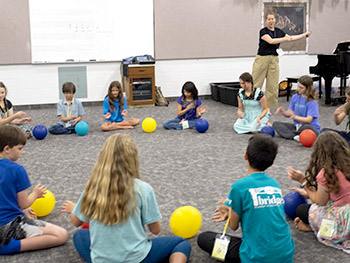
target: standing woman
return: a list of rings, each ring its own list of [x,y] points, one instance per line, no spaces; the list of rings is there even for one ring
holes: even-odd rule
[[[237,114],[238,118],[233,127],[235,131],[239,134],[246,133],[257,133],[267,124],[268,120],[268,110],[264,93],[258,88],[253,88],[253,79],[250,73],[246,72],[239,77],[241,88],[238,94],[238,109]]]
[[[288,41],[292,41],[301,39],[305,37],[309,37],[311,33],[310,32],[306,32],[302,34],[290,36],[280,29],[275,27],[275,14],[269,11],[265,16],[265,20],[266,26],[260,30],[258,55],[257,53],[253,66],[253,70],[252,73],[254,81],[256,87],[262,88],[265,79],[266,77],[266,87],[265,91],[267,103],[267,105],[269,108],[277,106],[278,102],[278,93],[279,71],[279,60],[277,51],[280,43]]]

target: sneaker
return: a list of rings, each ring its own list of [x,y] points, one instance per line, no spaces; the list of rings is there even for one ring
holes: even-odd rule
[[[297,135],[293,137],[293,141],[294,140],[298,142],[300,142],[299,135]]]

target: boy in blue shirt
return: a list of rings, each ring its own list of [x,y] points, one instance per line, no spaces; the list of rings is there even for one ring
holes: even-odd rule
[[[49,128],[49,133],[57,135],[60,134],[68,134],[75,133],[75,126],[78,122],[82,120],[82,116],[85,112],[82,104],[80,100],[75,99],[74,96],[76,89],[75,85],[71,82],[65,82],[62,87],[62,91],[64,94],[65,98],[59,101],[57,105],[57,115],[61,118],[58,124],[54,125]]]
[[[263,172],[272,165],[277,154],[278,146],[269,135],[260,134],[250,138],[248,146],[245,154],[248,170],[248,176],[238,180],[233,184],[230,192],[224,204],[217,208],[213,217],[213,222],[219,222],[224,221],[229,218],[229,225],[231,229],[237,230],[240,222],[243,234],[242,238],[235,237],[231,237],[225,258],[225,262],[233,262],[276,263],[293,263],[294,253],[294,245],[289,226],[286,221],[284,211],[284,201],[280,187],[277,181]],[[199,235],[197,240],[198,244],[202,249],[211,254],[213,249],[217,233],[211,232],[204,232]]]
[[[40,220],[36,220],[36,216],[32,214],[29,208],[37,198],[41,198],[46,190],[45,186],[38,184],[35,188],[30,196],[27,190],[31,185],[29,178],[23,166],[15,163],[23,153],[23,148],[26,143],[26,139],[24,134],[18,127],[11,125],[0,126],[0,255],[11,254],[25,251],[42,249],[61,245],[65,243],[68,236],[66,230],[57,226]]]

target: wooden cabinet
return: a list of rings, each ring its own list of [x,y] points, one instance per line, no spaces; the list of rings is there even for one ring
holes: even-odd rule
[[[128,105],[155,105],[155,80],[154,65],[150,66],[134,66],[130,65],[128,68],[129,76],[128,87],[125,88],[125,92],[127,97],[127,101]]]

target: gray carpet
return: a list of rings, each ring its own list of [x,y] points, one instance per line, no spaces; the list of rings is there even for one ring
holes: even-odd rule
[[[176,102],[172,101],[168,107],[146,107],[129,109],[129,117],[145,118],[152,117],[157,121],[158,126],[155,132],[150,134],[144,133],[139,125],[134,130],[120,131],[131,134],[138,146],[142,179],[151,184],[155,191],[162,216],[162,236],[172,235],[169,225],[169,218],[173,211],[180,206],[189,205],[195,206],[202,214],[203,223],[200,231],[222,231],[225,223],[213,223],[211,219],[217,200],[227,196],[232,183],[246,175],[247,170],[244,158],[244,152],[250,135],[236,135],[231,127],[236,119],[237,108],[207,99],[203,103],[208,106],[208,111],[204,116],[210,123],[209,131],[201,135],[194,130],[176,131],[163,130],[161,122],[174,117],[176,112]],[[103,143],[113,132],[102,133],[99,129],[102,120],[102,102],[97,105],[85,105],[86,114],[83,119],[89,123],[90,131],[86,136],[70,135],[53,136],[49,134],[42,142],[31,138],[25,147],[25,151],[19,162],[26,167],[33,185],[44,184],[53,192],[56,198],[56,206],[52,213],[45,217],[44,220],[62,226],[69,231],[69,241],[61,247],[9,256],[0,257],[0,262],[82,262],[72,244],[72,236],[76,229],[71,224],[68,215],[60,212],[61,205],[67,198],[75,202],[84,188]],[[284,194],[288,193],[288,188],[298,185],[288,179],[285,168],[290,165],[305,171],[311,150],[294,141],[283,140],[276,135],[275,139],[280,145],[278,156],[273,167],[266,172],[279,181]],[[350,256],[341,251],[321,245],[311,233],[302,233],[294,227],[293,222],[289,221],[296,247],[295,262],[349,262]],[[57,122],[55,105],[40,109],[26,108],[27,113],[33,117],[33,123],[49,126]],[[192,246],[191,262],[216,262],[197,247],[196,236],[189,240]],[[321,127],[334,127],[332,114],[335,107],[324,106],[323,99],[320,104]],[[282,97],[279,104],[287,108],[286,97]],[[288,119],[278,116],[272,116],[271,121]],[[229,234],[240,235],[240,231],[235,232],[228,230]],[[343,123],[338,129],[344,129]]]

